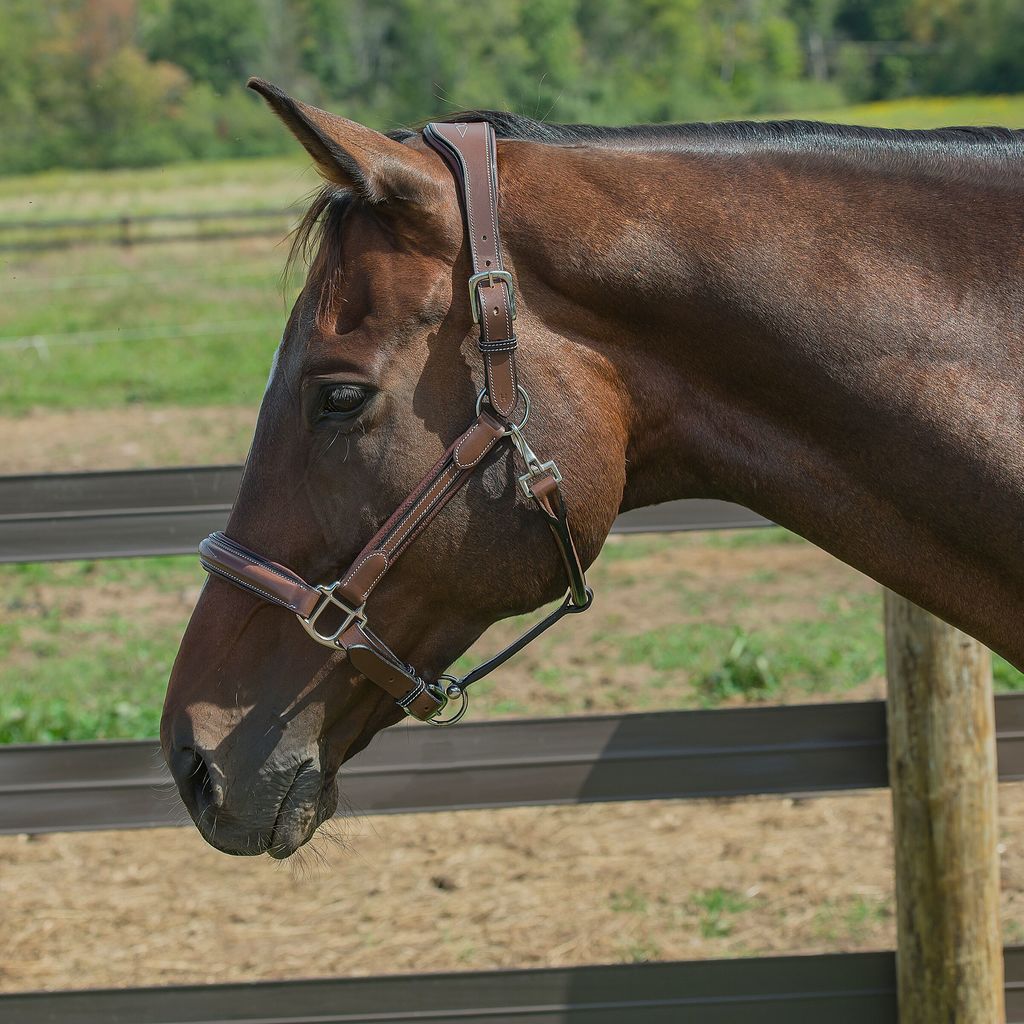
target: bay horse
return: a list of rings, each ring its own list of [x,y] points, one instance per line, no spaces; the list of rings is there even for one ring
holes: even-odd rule
[[[998,128],[886,130],[794,121],[610,128],[545,124],[507,113],[483,112],[447,120],[490,123],[497,141],[498,219],[518,303],[519,382],[532,399],[530,442],[559,465],[581,566],[593,562],[619,512],[672,499],[710,497],[737,502],[790,529],[1024,665],[1024,132]],[[255,79],[254,87],[310,154],[325,181],[298,232],[311,264],[274,361],[227,534],[311,581],[335,579],[461,432],[485,382],[464,284],[474,270],[456,177],[422,132],[379,133],[298,101]],[[201,592],[172,671],[161,726],[162,747],[186,805],[206,840],[227,853],[288,857],[337,809],[337,770],[404,711],[341,651],[312,643],[287,611],[215,575]],[[398,657],[433,682],[496,620],[540,607],[565,591],[565,572],[551,537],[515,483],[521,469],[510,446],[496,447],[373,593],[368,609]]]

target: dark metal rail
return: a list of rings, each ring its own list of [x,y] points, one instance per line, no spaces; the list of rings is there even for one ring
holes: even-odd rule
[[[834,1024],[897,1024],[894,954],[868,953],[518,970],[135,989],[18,994],[0,997],[0,1022],[45,1021],[49,1024],[229,1024],[424,1024],[510,1024],[528,1021],[532,1024],[787,1024],[822,1020]],[[1005,949],[1007,1024],[1024,1024],[1024,948]]]
[[[141,470],[0,477],[0,562],[30,562],[68,559],[192,553],[203,536],[224,526],[238,488],[241,466],[216,466],[194,468]],[[633,511],[619,517],[612,530],[624,533],[738,528],[769,525],[765,519],[741,507],[724,502],[699,500],[674,502]]]
[[[138,989],[41,993],[0,997],[0,1022],[45,1021],[49,1024],[108,1024],[112,1021],[140,1024],[215,1024],[232,1021],[250,1024],[409,1024],[429,1021],[435,1024],[506,1024],[528,1021],[532,1024],[723,1024],[827,1021],[831,1024],[897,1024],[893,954],[866,954],[564,968]],[[1015,967],[1020,957],[1008,956]]]
[[[346,803],[357,815],[670,798],[702,798],[777,793],[807,793],[887,786],[885,703],[868,702],[491,722],[466,725],[450,732],[412,725],[382,733],[341,776]],[[184,814],[155,741],[0,746],[0,833],[151,827],[184,824]],[[1024,695],[1012,694],[997,698],[997,739],[1001,780],[1024,780]]]

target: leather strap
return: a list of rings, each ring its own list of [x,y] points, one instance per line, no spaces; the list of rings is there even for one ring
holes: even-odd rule
[[[473,274],[470,286],[470,300],[481,329],[479,345],[484,361],[488,396],[493,409],[505,418],[511,417],[518,400],[518,381],[515,357],[517,341],[514,331],[515,308],[513,287],[509,272],[504,269],[498,223],[498,188],[495,133],[488,121],[462,123],[431,122],[424,127],[423,137],[447,162],[457,181],[464,208]]]
[[[522,436],[521,427],[509,422],[519,396],[515,359],[515,305],[512,276],[504,269],[498,230],[496,148],[493,129],[487,122],[428,124],[423,138],[442,155],[454,173],[464,208],[473,270],[469,289],[474,316],[481,324],[480,348],[485,362],[488,401],[497,416],[480,410],[468,429],[459,436],[366,545],[343,576],[330,585],[313,586],[289,568],[269,560],[219,532],[209,536],[199,545],[202,567],[265,600],[294,612],[310,635],[320,643],[345,651],[353,667],[394,697],[398,705],[418,719],[431,722],[446,705],[449,695],[464,694],[465,688],[499,666],[566,614],[587,610],[592,599],[573,540],[560,487],[561,477],[553,462],[540,463]],[[536,503],[549,524],[569,579],[569,592],[561,605],[498,655],[460,679],[451,681],[446,691],[424,681],[367,627],[364,607],[369,596],[390,569],[499,442],[509,438],[526,463],[527,472],[519,478],[521,488]],[[464,701],[458,713],[446,722],[458,720],[465,708]]]
[[[386,573],[413,541],[468,479],[473,470],[504,435],[504,426],[486,412],[481,412],[471,426],[455,440],[409,496],[389,518],[357,556],[348,572],[341,578],[340,595],[353,606],[361,606]]]
[[[266,559],[228,537],[223,532],[216,532],[203,540],[199,546],[200,561],[206,571],[220,575],[236,585],[252,592],[267,601],[285,608],[307,619],[321,600],[322,594],[291,570],[277,563]]]

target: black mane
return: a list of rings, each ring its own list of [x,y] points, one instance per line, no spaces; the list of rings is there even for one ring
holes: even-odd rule
[[[941,149],[1018,149],[1024,147],[1024,131],[1000,127],[950,127],[935,129],[880,128],[802,120],[734,121],[622,126],[602,126],[587,124],[553,124],[505,111],[477,110],[463,112],[437,119],[447,122],[473,120],[489,120],[500,139],[536,142],[558,146],[593,146],[641,151],[684,151],[694,146],[727,149],[763,146],[772,149],[845,148],[871,148],[930,151]],[[403,141],[416,133],[405,130],[391,134]]]

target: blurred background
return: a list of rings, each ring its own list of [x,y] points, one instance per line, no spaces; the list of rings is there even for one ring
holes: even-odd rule
[[[430,115],[485,105],[554,120],[611,123],[690,120],[797,111],[823,111],[846,104],[934,95],[1013,93],[1024,89],[1024,8],[1015,0],[511,0],[469,4],[456,0],[217,0],[4,0],[0,54],[5,72],[0,91],[0,173],[23,173],[55,167],[96,168],[156,166],[179,161],[291,152],[290,141],[239,86],[256,72],[310,101],[381,129],[422,121]],[[991,116],[982,103],[957,114],[970,120]]]
[[[243,83],[257,73],[304,99],[383,130],[468,108],[497,107],[548,120],[613,123],[783,116],[912,128],[956,124],[1024,125],[1024,4],[1014,0],[133,0],[0,0],[0,474],[240,462],[244,458],[273,352],[301,278],[282,280],[288,233],[316,182],[306,155]],[[893,932],[888,799],[878,793],[846,798],[535,809],[366,820],[346,826],[352,855],[327,847],[330,881],[229,860],[203,847],[194,830],[0,839],[0,900],[11,924],[0,935],[0,990],[308,975],[310,947],[320,950],[316,973],[368,973],[384,958],[393,969],[482,967],[892,947]],[[612,538],[594,570],[596,609],[540,642],[480,688],[475,719],[877,698],[884,694],[880,591],[875,584],[793,535],[768,531]],[[154,737],[168,671],[203,576],[192,556],[0,566],[0,743]],[[1024,858],[1010,828],[1003,881],[1006,940],[1024,940]],[[467,887],[444,852],[455,842],[462,860],[485,865],[500,906]],[[1022,689],[1023,677],[997,658],[997,688]],[[491,651],[519,627],[505,622],[481,646]],[[1024,821],[1024,800],[1006,810]]]

